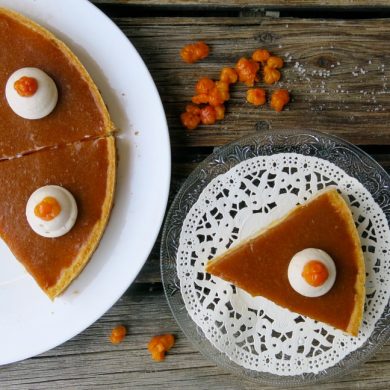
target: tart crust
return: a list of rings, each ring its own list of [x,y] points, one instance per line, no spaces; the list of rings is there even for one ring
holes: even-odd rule
[[[57,148],[47,149],[18,158],[2,161],[0,167],[0,235],[13,253],[47,295],[53,299],[66,289],[73,279],[77,277],[90,258],[97,246],[107,224],[112,205],[115,185],[115,141],[113,136],[71,144]],[[25,213],[27,200],[36,189],[51,184],[59,185],[70,191],[75,198],[78,209],[78,216],[72,229],[65,235],[54,238],[43,237],[34,232],[28,223]]]
[[[85,68],[68,46],[49,31],[23,15],[5,8],[0,8],[0,44],[2,48],[0,55],[0,92],[0,176],[2,184],[0,188],[1,209],[0,224],[0,234],[16,257],[25,267],[45,293],[52,299],[60,295],[79,274],[90,259],[100,240],[108,221],[114,198],[116,171],[116,152],[113,134],[115,128],[101,94]],[[68,188],[74,195],[79,208],[79,215],[72,230],[64,236],[50,239],[39,236],[29,227],[25,215],[25,208],[29,195],[39,187],[48,184],[61,185]],[[5,84],[11,73],[22,67],[38,67],[50,75],[56,84],[59,92],[59,99],[56,107],[47,117],[37,120],[26,120],[16,115],[9,106],[5,97]],[[99,171],[93,172],[95,166]]]

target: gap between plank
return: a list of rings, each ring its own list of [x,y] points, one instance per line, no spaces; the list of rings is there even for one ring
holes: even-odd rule
[[[245,8],[241,7],[228,6],[220,7],[203,5],[147,5],[143,6],[138,4],[113,4],[112,2],[94,1],[95,5],[110,17],[130,17],[134,18],[141,17],[192,17],[196,18],[205,17],[226,17],[265,16],[266,12],[270,16],[289,17],[315,19],[365,19],[390,18],[390,7],[345,7],[341,8],[331,7],[310,8],[300,7],[301,8],[285,7],[281,8],[275,7],[261,7],[257,8],[249,7]]]

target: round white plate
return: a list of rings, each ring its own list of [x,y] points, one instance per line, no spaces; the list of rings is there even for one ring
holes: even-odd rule
[[[51,302],[22,267],[0,239],[0,364],[10,363],[33,356],[48,350],[71,338],[89,326],[114,304],[134,280],[150,253],[162,222],[168,197],[170,178],[170,147],[167,123],[157,90],[144,63],[130,42],[109,18],[86,0],[55,1],[51,0],[0,0],[0,6],[11,8],[24,14],[47,28],[68,44],[88,70],[101,92],[115,124],[120,130],[117,139],[119,161],[115,205],[107,228],[98,248],[88,265],[62,296]]]

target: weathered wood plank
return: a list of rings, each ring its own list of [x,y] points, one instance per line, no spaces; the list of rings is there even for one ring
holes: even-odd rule
[[[257,18],[162,18],[144,19],[120,18],[115,21],[137,48],[152,73],[162,98],[168,119],[173,146],[209,146],[220,145],[246,134],[267,129],[290,128],[294,129],[311,128],[341,136],[357,144],[390,144],[390,96],[388,82],[390,75],[390,25],[386,19],[366,20],[317,20]],[[256,108],[245,101],[246,87],[242,84],[233,86],[225,120],[213,126],[202,126],[188,135],[183,129],[178,118],[186,103],[190,101],[196,81],[202,76],[218,78],[221,67],[234,65],[239,57],[250,55],[257,47],[265,47],[286,60],[283,77],[278,85],[291,90],[293,98],[289,108],[281,113],[276,113],[268,107]],[[179,51],[184,44],[201,38],[211,45],[211,55],[202,62],[192,65],[185,64],[180,60]],[[275,89],[266,87],[267,91]]]
[[[92,0],[96,4],[121,4],[143,6],[150,6],[154,5],[175,7],[197,7],[201,6],[229,8],[271,8],[278,9],[298,7],[305,8],[313,7],[324,8],[330,7],[339,8],[343,7],[356,8],[371,8],[380,6],[384,7],[389,6],[388,0],[375,0],[371,1],[367,0],[231,0],[228,2],[224,0]]]
[[[166,18],[140,19],[122,18],[116,20],[141,53],[155,78],[167,111],[173,146],[173,172],[170,200],[174,196],[187,176],[212,150],[212,146],[224,144],[248,133],[268,128],[288,127],[298,129],[303,126],[331,132],[356,143],[369,145],[364,148],[390,172],[390,154],[387,147],[390,143],[389,116],[390,100],[386,83],[390,73],[390,26],[386,20],[366,21],[341,21],[275,20],[259,18],[196,18]],[[270,386],[260,386],[235,377],[220,369],[197,352],[179,329],[170,312],[162,290],[159,269],[159,241],[136,282],[107,314],[81,334],[64,344],[38,357],[0,368],[0,389],[89,389],[93,388],[134,389],[270,389]],[[245,104],[243,96],[246,90],[241,86],[236,88],[228,107],[228,118],[219,125],[201,129],[189,135],[182,130],[177,118],[185,103],[191,97],[193,84],[201,74],[216,78],[221,65],[231,65],[240,55],[246,55],[261,44],[278,54],[292,58],[285,69],[283,84],[294,91],[294,101],[288,111],[278,116],[267,109],[257,110]],[[356,388],[367,389],[388,389],[390,381],[390,342],[368,362],[340,380],[317,386],[321,390]],[[177,343],[165,361],[159,364],[152,362],[146,349],[146,343],[153,334],[172,331],[177,337]],[[212,54],[204,62],[190,66],[181,63],[178,56],[179,49],[184,43],[202,38],[211,44]],[[108,340],[109,331],[118,323],[123,323],[129,328],[129,334],[120,346],[112,346]],[[182,0],[181,4],[205,4],[207,0]],[[156,5],[156,1],[135,0],[132,4]],[[363,1],[344,1],[338,2],[358,7]],[[178,4],[173,0],[160,0],[160,4]],[[120,3],[120,1],[98,0],[95,3]],[[224,6],[217,0],[213,0],[207,4]],[[292,0],[300,5],[309,1]],[[261,3],[249,0],[248,4]],[[266,0],[273,4],[277,0]],[[326,0],[323,4],[337,0]]]
[[[269,389],[234,377],[219,368],[200,354],[196,350],[180,331],[171,314],[163,294],[159,270],[159,241],[136,282],[107,314],[81,334],[64,344],[35,358],[0,368],[0,388],[11,389],[51,389],[56,387],[67,389],[84,389],[108,387],[118,389],[139,389],[143,388],[154,389],[168,388],[181,389],[207,388],[218,389]],[[319,386],[323,390],[353,388],[358,387],[364,389],[387,389],[390,378],[390,342],[370,360],[370,361],[340,380]],[[195,148],[191,151],[186,148],[174,148],[173,153],[173,173],[172,196],[191,171],[211,152],[213,148]],[[173,332],[177,337],[177,343],[165,362],[158,364],[151,362],[145,345],[151,336],[163,332]],[[129,328],[129,334],[121,346],[114,346],[109,343],[107,338],[111,329],[118,323],[123,323]],[[390,172],[390,154],[372,154]],[[382,152],[383,148],[369,147],[363,148],[369,152]]]
[[[198,353],[179,329],[172,316],[164,297],[161,284],[153,286],[147,284],[132,286],[118,303],[97,322],[85,331],[68,342],[38,357],[0,368],[0,387],[6,389],[86,389],[107,387],[111,389],[225,389],[272,389],[268,386],[260,386],[228,374]],[[319,390],[354,388],[358,386],[362,389],[386,389],[390,380],[390,344],[387,344],[372,360],[342,379],[318,386]],[[163,332],[173,332],[178,341],[163,363],[155,363],[150,359],[146,344],[151,336]],[[129,334],[120,346],[113,346],[108,340],[109,331],[118,323],[124,323],[128,328]]]

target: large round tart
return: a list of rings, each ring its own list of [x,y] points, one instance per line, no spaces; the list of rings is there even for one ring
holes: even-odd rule
[[[108,111],[96,86],[83,66],[69,48],[51,33],[26,17],[12,11],[0,8],[0,180],[0,234],[15,256],[20,261],[46,294],[53,299],[66,289],[87,263],[98,244],[108,220],[113,200],[116,167],[115,140],[112,135],[113,127]],[[61,186],[72,193],[77,203],[78,217],[71,231],[63,236],[54,238],[43,237],[33,231],[27,222],[25,208],[30,195],[39,188],[48,185]],[[6,99],[5,88],[7,81],[14,72],[22,68],[38,68],[52,78],[58,90],[58,101],[53,111],[45,117],[35,120],[24,119],[12,110]]]

